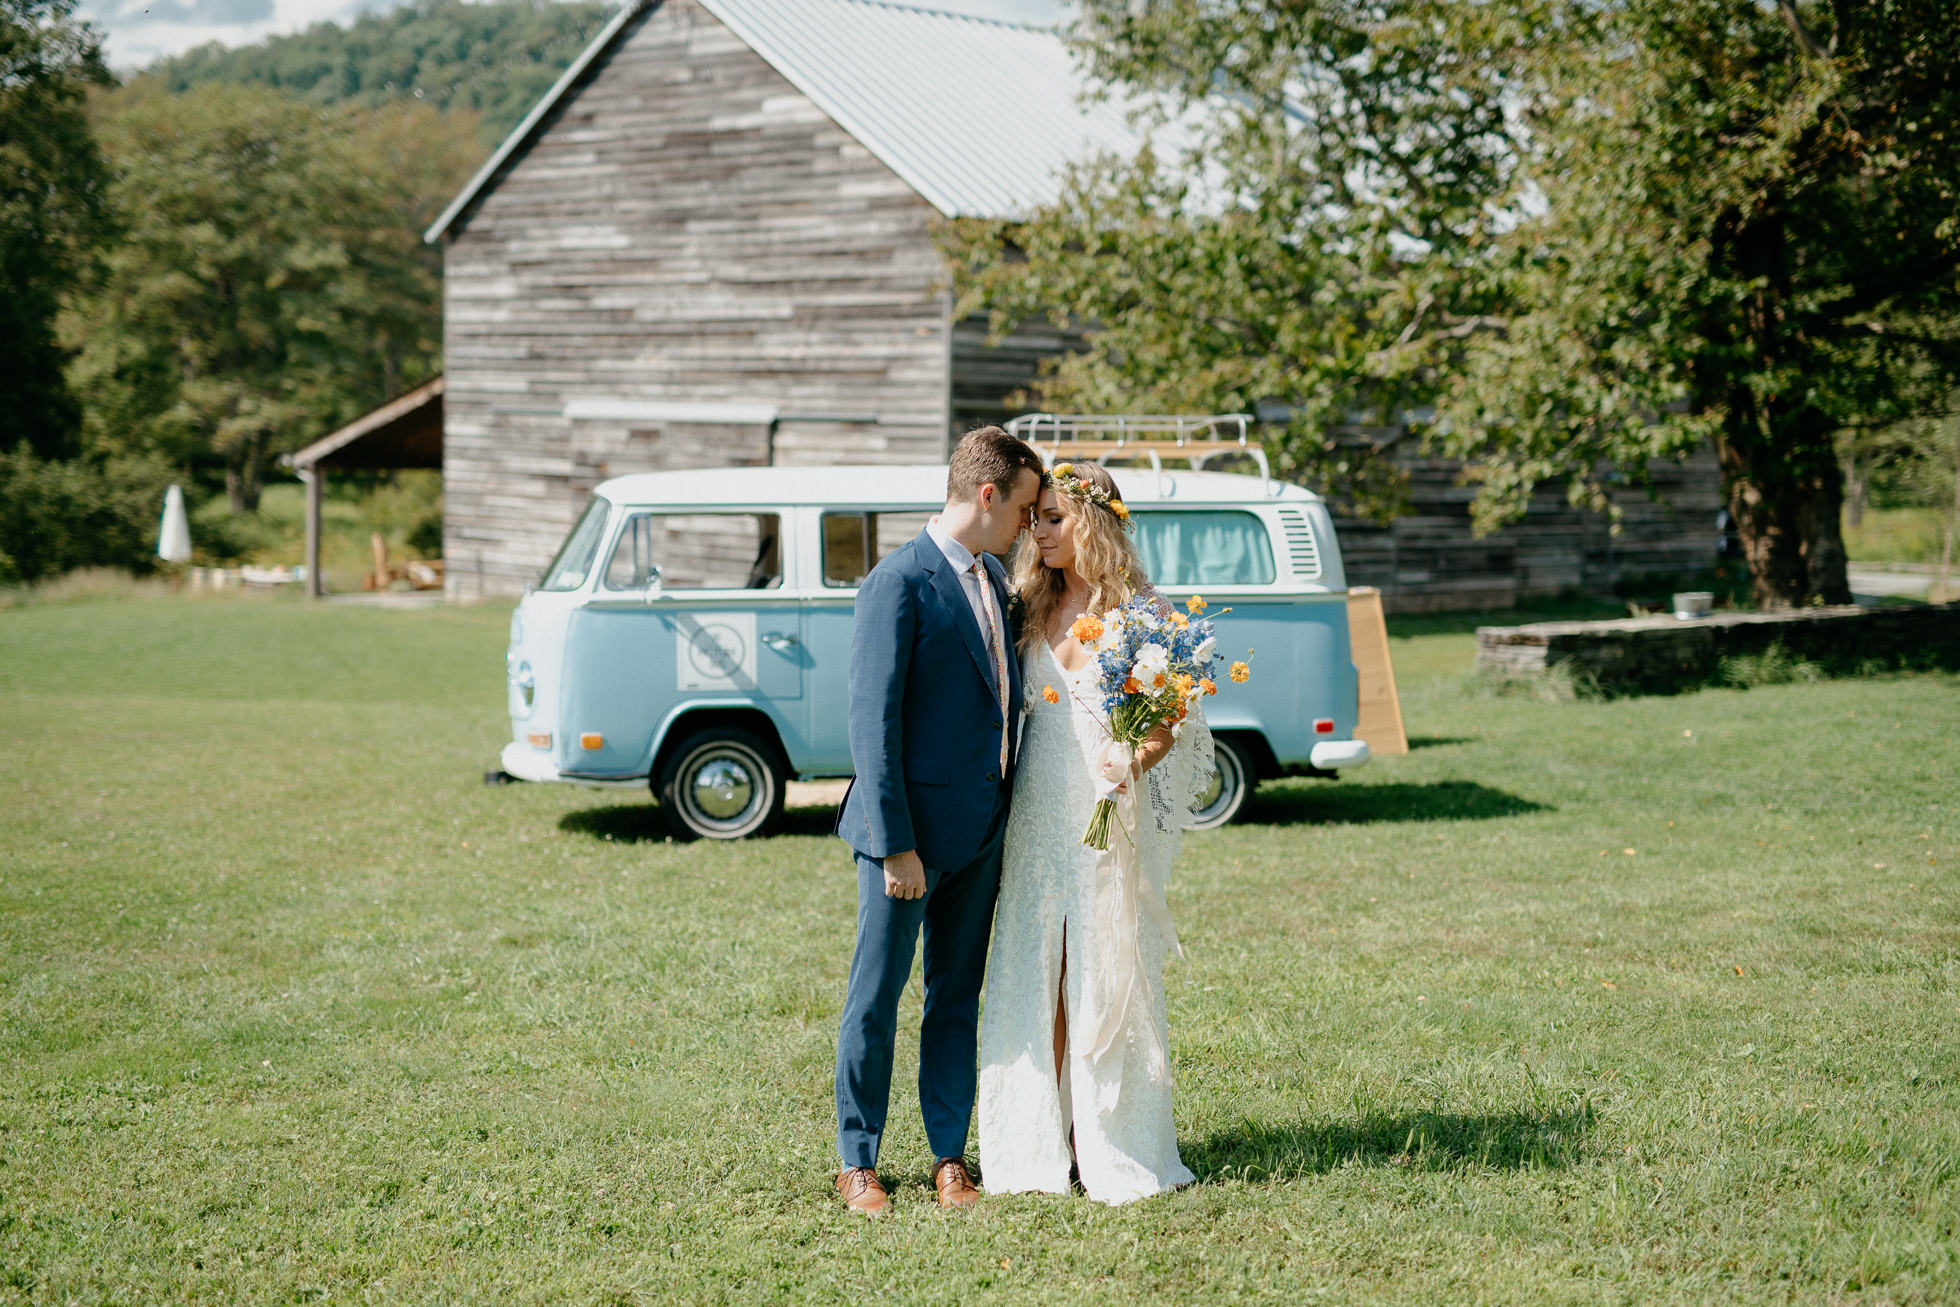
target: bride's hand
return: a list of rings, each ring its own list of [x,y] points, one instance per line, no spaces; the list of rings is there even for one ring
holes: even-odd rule
[[[1139,771],[1137,752],[1133,750],[1124,750],[1128,756],[1127,764],[1119,759],[1106,756],[1101,765],[1101,774],[1106,781],[1116,782],[1114,793],[1127,793],[1128,777]]]

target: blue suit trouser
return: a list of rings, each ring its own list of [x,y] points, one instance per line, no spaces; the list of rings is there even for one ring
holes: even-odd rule
[[[999,880],[1008,791],[1005,785],[981,852],[964,866],[947,870],[926,867],[927,893],[920,899],[900,900],[885,895],[882,861],[859,854],[857,935],[838,1042],[836,1081],[839,1156],[846,1167],[875,1167],[888,1110],[898,1005],[923,931],[924,1006],[920,1032],[918,1088],[926,1135],[936,1157],[963,1156],[977,1090],[977,1049],[979,1006]]]

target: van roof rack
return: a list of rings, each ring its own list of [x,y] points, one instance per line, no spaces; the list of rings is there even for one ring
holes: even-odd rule
[[[1258,468],[1268,494],[1276,493],[1269,460],[1262,446],[1248,435],[1253,416],[1242,413],[1211,415],[1106,415],[1029,413],[1009,421],[1007,430],[1034,447],[1048,465],[1071,458],[1099,459],[1110,455],[1146,458],[1153,471],[1161,476],[1165,457],[1187,461],[1193,470],[1203,470],[1208,462],[1221,457],[1250,457]]]

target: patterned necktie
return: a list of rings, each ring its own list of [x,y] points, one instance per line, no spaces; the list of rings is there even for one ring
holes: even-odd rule
[[[976,557],[969,570],[979,587],[982,611],[985,615],[986,635],[989,653],[995,670],[998,707],[1001,715],[1000,766],[999,776],[1005,777],[1009,760],[1008,719],[1008,675],[1000,615],[989,577],[980,558]]]

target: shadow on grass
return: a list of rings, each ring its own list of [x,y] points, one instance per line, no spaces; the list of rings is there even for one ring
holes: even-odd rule
[[[1596,1117],[1589,1105],[1582,1103],[1568,1110],[1541,1113],[1519,1112],[1479,1114],[1420,1112],[1401,1114],[1374,1113],[1355,1120],[1314,1121],[1275,1126],[1246,1123],[1180,1146],[1183,1159],[1201,1181],[1228,1178],[1258,1180],[1328,1172],[1344,1165],[1395,1166],[1435,1171],[1474,1167],[1504,1169],[1561,1168],[1574,1164]]]
[[[619,843],[661,843],[673,838],[656,803],[648,802],[581,809],[563,814],[558,823],[558,829],[568,834]],[[786,808],[777,835],[826,836],[832,835],[836,817],[835,805]]]
[[[1542,805],[1475,782],[1453,781],[1367,785],[1362,784],[1282,781],[1261,786],[1248,800],[1240,821],[1253,824],[1290,825],[1321,823],[1348,824],[1503,818],[1546,810]],[[618,843],[662,843],[672,838],[655,802],[642,802],[574,810],[560,817],[557,828],[569,834]],[[836,805],[818,804],[786,808],[777,836],[831,836],[834,832]]]
[[[1253,792],[1239,820],[1254,824],[1289,825],[1315,823],[1360,824],[1364,823],[1507,818],[1547,810],[1547,806],[1474,781],[1453,780],[1424,783],[1363,784],[1339,782],[1268,783]]]
[[[1408,748],[1413,751],[1425,748],[1471,743],[1475,742],[1475,737],[1435,735],[1412,735],[1407,738]]]

